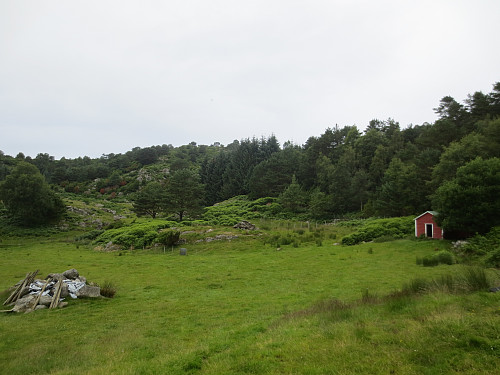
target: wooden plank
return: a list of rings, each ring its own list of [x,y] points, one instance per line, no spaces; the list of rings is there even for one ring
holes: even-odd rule
[[[44,285],[41,290],[35,301],[29,310],[34,310],[38,304],[39,301],[43,293],[50,282],[51,282],[52,278],[49,277]]]
[[[59,300],[62,288],[62,286],[63,282],[61,278],[58,282],[55,293],[54,294],[53,299],[49,308],[50,309],[56,308],[59,304]]]
[[[5,305],[16,302],[19,298],[20,294],[24,288],[32,283],[36,275],[38,274],[39,270],[29,273],[27,273],[25,278],[23,281],[9,297],[6,301],[4,301],[3,305]]]

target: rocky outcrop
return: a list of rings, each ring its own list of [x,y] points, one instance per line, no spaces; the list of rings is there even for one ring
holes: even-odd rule
[[[256,228],[257,227],[253,224],[247,221],[241,221],[233,226],[233,228],[240,229],[251,230],[255,230]]]

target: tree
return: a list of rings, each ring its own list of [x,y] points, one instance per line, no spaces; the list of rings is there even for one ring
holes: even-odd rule
[[[25,162],[19,162],[17,165],[0,185],[0,200],[2,200],[10,216],[24,226],[36,226],[49,223],[54,222],[60,219],[65,210],[64,203],[55,192],[51,190],[48,184],[35,165]]]
[[[470,233],[471,234],[478,233],[482,234],[488,232],[493,226],[500,225],[500,158],[483,159],[479,157],[457,169],[456,177],[440,186],[433,197],[433,208],[438,211],[437,222],[444,230]]]
[[[164,208],[166,212],[174,213],[178,215],[180,221],[182,221],[185,215],[188,214],[194,215],[201,211],[202,207],[203,194],[204,190],[198,173],[190,169],[182,169],[172,173],[166,185],[166,197],[164,203]]]
[[[374,204],[377,211],[380,215],[387,216],[403,216],[417,213],[425,203],[425,196],[418,187],[424,186],[423,182],[419,179],[416,166],[413,164],[405,164],[398,158],[393,158],[388,168],[385,173]]]
[[[297,181],[295,175],[293,175],[291,184],[280,194],[279,198],[279,202],[285,210],[289,211],[293,213],[298,213],[305,212],[307,207],[307,203],[308,199],[307,194],[300,186]]]
[[[161,183],[157,182],[150,182],[138,192],[134,195],[133,200],[133,211],[139,216],[144,216],[149,215],[154,219],[157,215],[161,211],[166,197],[166,193],[165,188]]]
[[[299,166],[302,160],[302,154],[300,148],[290,147],[274,153],[267,159],[261,162],[255,166],[248,182],[250,198],[254,199],[262,197],[276,197],[288,186],[293,175],[298,172]]]

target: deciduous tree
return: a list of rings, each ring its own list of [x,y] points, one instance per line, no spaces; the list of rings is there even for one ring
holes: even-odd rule
[[[438,211],[437,222],[444,230],[474,233],[487,233],[493,226],[500,225],[500,158],[483,159],[479,157],[457,169],[456,177],[440,186],[433,197],[433,208]]]
[[[55,192],[51,190],[48,184],[35,165],[25,162],[19,162],[17,165],[0,185],[0,200],[2,200],[10,216],[16,220],[19,224],[26,226],[36,226],[49,223],[54,222],[60,219],[65,210],[65,206],[61,199]]]

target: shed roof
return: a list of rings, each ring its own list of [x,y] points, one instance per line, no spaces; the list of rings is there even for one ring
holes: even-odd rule
[[[438,212],[434,211],[427,211],[423,213],[415,218],[414,220],[416,220],[428,213],[432,215],[433,216],[439,215],[438,214]]]

